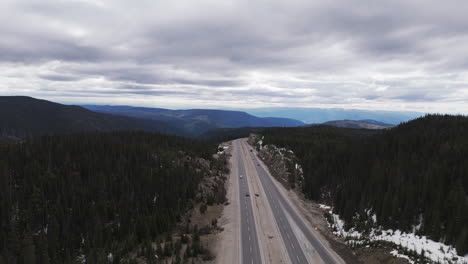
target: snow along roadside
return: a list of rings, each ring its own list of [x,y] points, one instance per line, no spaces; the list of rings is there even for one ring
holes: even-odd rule
[[[443,264],[447,263],[458,264],[468,264],[468,255],[463,256],[458,256],[455,248],[429,239],[425,236],[419,236],[413,233],[406,233],[399,230],[382,230],[382,228],[371,228],[369,234],[365,234],[354,229],[344,230],[345,222],[326,205],[320,205],[321,208],[328,210],[331,217],[330,227],[335,235],[345,238],[348,245],[368,246],[370,242],[386,241],[402,249],[401,252],[397,250],[394,250],[390,253],[395,256],[410,259],[411,257],[402,252],[414,252],[418,255],[422,255],[429,260],[434,262]],[[376,222],[375,216],[373,216],[373,221]],[[411,259],[411,263],[414,263]]]
[[[449,246],[429,239],[425,236],[419,236],[414,233],[406,233],[399,230],[384,230],[380,227],[371,229],[369,233],[359,232],[352,228],[346,231],[344,227],[345,225],[344,221],[340,219],[339,215],[333,213],[329,206],[320,204],[320,209],[328,210],[333,219],[327,219],[329,225],[334,234],[345,239],[348,246],[365,246],[369,247],[369,242],[374,242],[385,241],[390,243],[398,249],[389,253],[395,256],[408,259],[412,264],[414,262],[409,255],[424,255],[425,258],[433,263],[468,264],[468,254],[463,257],[458,255],[456,250],[453,246]],[[282,156],[283,158],[290,154],[294,155],[294,152],[285,148],[279,148],[274,145],[263,145],[264,136],[260,140],[255,143],[260,150],[267,148],[271,148],[273,152]],[[303,179],[302,167],[296,163],[294,168],[299,171],[299,181]],[[377,222],[376,215],[370,215],[371,210],[367,210],[368,215],[375,225]],[[419,228],[415,226],[415,231]]]

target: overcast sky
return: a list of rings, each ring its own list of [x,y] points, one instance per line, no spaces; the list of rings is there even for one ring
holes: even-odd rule
[[[26,95],[65,103],[122,104],[175,108],[202,107],[210,108],[217,107],[231,108],[280,106],[327,107],[460,113],[468,113],[468,1],[366,0],[282,0],[217,0],[209,1],[187,0],[149,1],[91,0],[2,0],[0,10],[0,95]]]

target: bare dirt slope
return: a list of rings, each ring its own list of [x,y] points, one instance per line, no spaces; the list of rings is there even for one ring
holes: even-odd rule
[[[239,251],[240,237],[239,200],[238,182],[236,177],[238,173],[237,170],[238,170],[237,166],[233,166],[233,164],[237,164],[236,155],[232,155],[232,144],[228,147],[227,153],[231,154],[230,163],[230,173],[226,184],[227,192],[227,198],[228,200],[225,206],[220,219],[218,225],[225,229],[214,238],[216,242],[213,246],[213,249],[216,254],[216,258],[213,263],[226,264],[238,264],[240,260]]]

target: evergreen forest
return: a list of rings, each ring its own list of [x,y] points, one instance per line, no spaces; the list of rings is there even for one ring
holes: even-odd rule
[[[66,135],[42,136],[0,145],[0,263],[17,264],[81,263],[85,258],[87,263],[117,263],[139,245],[153,241],[171,231],[192,202],[200,182],[215,166],[221,169],[224,165],[213,158],[212,154],[216,152],[216,145],[178,137],[146,132],[89,132]]]
[[[441,241],[454,246],[462,256],[468,252],[468,116],[428,115],[405,123],[394,128],[378,131],[370,130],[338,128],[330,126],[316,126],[292,128],[269,128],[262,131],[264,144],[272,144],[290,149],[294,152],[303,168],[304,179],[300,187],[308,198],[316,200],[325,200],[332,204],[335,212],[341,216],[349,226],[355,226],[365,229],[364,220],[371,214],[376,214],[379,226],[410,232],[416,230],[418,234],[427,236],[436,241]]]

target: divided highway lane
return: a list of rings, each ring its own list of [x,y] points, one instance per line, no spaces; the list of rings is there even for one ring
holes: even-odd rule
[[[285,244],[292,263],[308,263],[305,257],[302,249],[297,242],[297,239],[291,228],[290,224],[285,217],[286,212],[290,216],[315,250],[324,263],[328,264],[337,263],[345,263],[339,257],[335,257],[320,241],[311,230],[312,227],[305,224],[301,217],[292,207],[291,203],[283,196],[267,171],[263,167],[258,165],[258,164],[262,163],[254,153],[249,151],[251,157],[255,164],[259,178],[271,206]],[[245,140],[242,143],[247,150],[249,148]]]
[[[239,173],[238,177],[239,185],[239,197],[240,201],[239,205],[240,209],[241,231],[241,264],[258,264],[263,263],[261,257],[256,227],[251,200],[251,194],[249,190],[245,166],[243,158],[243,153],[241,147],[241,141],[238,140],[233,141],[233,145],[236,150],[236,155],[238,163]]]
[[[260,180],[271,208],[279,230],[290,259],[292,264],[299,264],[308,263],[307,259],[291,226],[288,220],[284,210],[281,205],[277,198],[276,193],[271,190],[271,186],[263,182],[265,180],[260,177]],[[259,172],[258,161],[255,161],[253,165],[256,167],[257,173],[260,176]],[[249,154],[248,147],[243,140],[243,149],[247,151],[245,152]],[[248,157],[250,155],[246,154],[244,155]],[[251,151],[250,154],[255,156]],[[253,158],[248,161],[253,162],[252,161]]]

